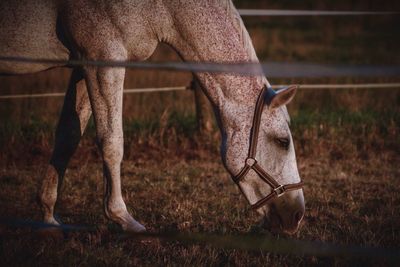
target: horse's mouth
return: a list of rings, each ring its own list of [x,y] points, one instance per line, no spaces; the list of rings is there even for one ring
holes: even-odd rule
[[[283,231],[282,227],[280,223],[276,223],[276,222],[268,218],[262,218],[260,222],[260,227],[261,227],[266,230],[274,234],[278,234],[283,233]]]
[[[279,214],[273,206],[269,209],[268,215],[264,216],[261,220],[259,224],[260,227],[264,229],[269,231],[274,234],[280,234],[293,235],[297,233],[300,227],[300,223],[296,225],[285,226],[283,220]]]

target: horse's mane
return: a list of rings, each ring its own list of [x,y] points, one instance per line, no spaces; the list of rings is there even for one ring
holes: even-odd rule
[[[258,59],[253,46],[252,43],[251,39],[237,10],[233,4],[232,0],[224,0],[225,3],[227,16],[233,20],[234,26],[237,30],[240,35],[239,37],[246,52],[250,57],[250,60],[253,61],[258,62]]]
[[[244,25],[243,21],[238,11],[235,7],[232,1],[233,0],[224,0],[225,7],[227,15],[233,21],[234,25],[234,26],[237,30],[240,36],[238,37],[241,39],[243,47],[248,55],[249,55],[251,61],[253,62],[257,62],[259,61],[257,56],[251,39],[247,30]],[[262,76],[263,84],[270,86],[269,82],[267,81],[266,77]]]
[[[234,23],[235,28],[236,28],[240,35],[239,37],[246,52],[250,57],[251,62],[257,62],[259,61],[257,56],[251,39],[247,30],[244,25],[243,21],[238,11],[233,4],[232,0],[224,0],[225,2],[227,15],[231,18]],[[288,123],[290,123],[290,117],[286,108],[286,106],[282,106],[281,108]],[[269,82],[268,81],[265,76],[261,76],[264,85],[270,86]]]

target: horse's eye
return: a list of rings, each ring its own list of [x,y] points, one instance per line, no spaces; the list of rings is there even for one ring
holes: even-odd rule
[[[290,139],[286,138],[276,138],[276,143],[282,148],[286,150],[288,150],[290,145]]]

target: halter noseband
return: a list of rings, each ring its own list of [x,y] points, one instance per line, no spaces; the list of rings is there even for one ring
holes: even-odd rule
[[[250,169],[254,170],[263,181],[272,187],[272,192],[255,203],[251,205],[251,208],[255,210],[266,204],[271,200],[284,194],[285,192],[294,190],[301,189],[303,185],[302,180],[298,183],[281,185],[259,165],[255,157],[256,153],[259,131],[262,112],[265,104],[270,104],[276,93],[272,88],[265,86],[258,97],[253,118],[253,119],[250,137],[250,144],[248,156],[245,161],[245,165],[237,175],[232,177],[235,183],[239,186],[239,182],[247,175]]]

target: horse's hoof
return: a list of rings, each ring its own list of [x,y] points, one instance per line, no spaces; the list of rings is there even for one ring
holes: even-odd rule
[[[146,231],[146,228],[132,217],[129,212],[125,210],[121,212],[116,212],[112,213],[107,211],[107,209],[106,208],[106,213],[107,217],[116,223],[121,227],[124,232],[137,233],[142,233]]]
[[[138,233],[142,233],[146,232],[146,229],[143,225],[136,221],[133,221],[128,224],[122,225],[122,229],[126,232]]]

